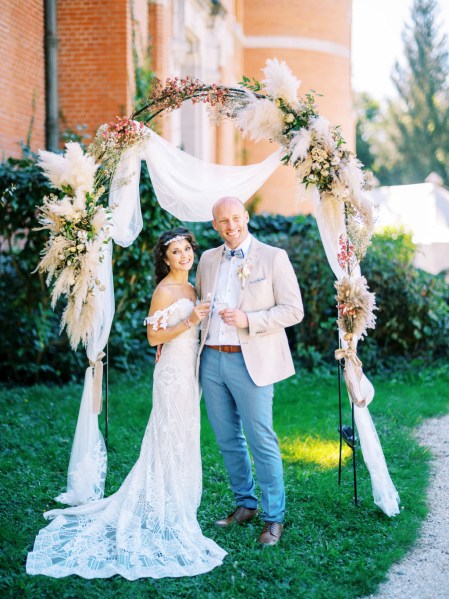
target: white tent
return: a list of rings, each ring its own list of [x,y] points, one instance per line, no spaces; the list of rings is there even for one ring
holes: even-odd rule
[[[436,181],[436,176],[430,175],[425,183],[419,184],[392,186],[385,186],[372,190],[369,194],[378,208],[378,216],[376,220],[376,230],[380,231],[386,227],[401,227],[412,234],[413,241],[417,246],[417,251],[414,261],[415,266],[433,274],[449,271],[449,191]]]

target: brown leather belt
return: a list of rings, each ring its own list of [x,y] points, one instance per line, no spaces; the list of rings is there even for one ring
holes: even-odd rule
[[[238,353],[242,351],[241,346],[237,345],[206,345],[206,347],[220,352],[231,353]]]

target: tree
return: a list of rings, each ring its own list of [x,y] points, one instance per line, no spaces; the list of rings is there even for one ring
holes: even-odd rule
[[[385,185],[394,184],[395,178],[395,172],[391,170],[390,166],[392,162],[390,156],[394,151],[389,140],[388,131],[388,125],[385,119],[384,109],[378,101],[365,92],[356,95],[355,100],[356,118],[356,150],[357,156],[364,166],[364,168],[370,170],[381,185]]]
[[[356,125],[356,150],[357,156],[366,168],[372,171],[374,170],[375,157],[372,149],[370,125],[375,121],[380,111],[380,106],[378,102],[366,93],[356,95],[355,104],[357,118]]]
[[[436,0],[414,0],[411,15],[411,24],[406,25],[403,34],[405,64],[396,63],[392,77],[398,93],[398,101],[390,101],[387,118],[391,123],[390,135],[392,144],[396,151],[391,166],[397,173],[397,183],[414,183],[424,181],[431,172],[439,173],[445,184],[449,186],[449,55],[447,47],[447,36],[441,34],[438,22],[438,8]]]

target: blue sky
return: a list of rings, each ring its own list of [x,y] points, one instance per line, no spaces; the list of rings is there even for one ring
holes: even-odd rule
[[[355,91],[366,91],[379,100],[395,95],[395,89],[390,79],[391,71],[396,60],[401,60],[403,46],[401,36],[405,21],[410,21],[410,16],[413,0],[353,0],[353,14],[352,59],[353,87]],[[449,0],[438,0],[440,17],[442,25],[441,30],[449,36]]]

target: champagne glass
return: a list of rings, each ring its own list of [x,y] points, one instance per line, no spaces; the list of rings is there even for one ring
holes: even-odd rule
[[[211,306],[212,297],[210,292],[207,292],[204,296],[204,293],[200,301],[201,305],[203,305],[208,308],[212,307]],[[210,318],[210,312],[209,315],[202,319],[201,323],[200,324],[200,330],[206,330],[207,328],[208,321]]]
[[[225,295],[218,294],[220,295],[216,295],[214,299],[213,308],[218,316],[219,312],[227,308],[228,308],[228,303]],[[223,324],[226,326],[229,326],[224,322],[223,320]]]

